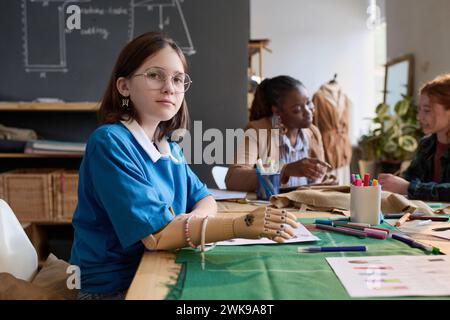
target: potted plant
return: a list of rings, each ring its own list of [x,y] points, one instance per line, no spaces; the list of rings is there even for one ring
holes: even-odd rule
[[[417,108],[414,104],[411,97],[405,97],[397,102],[392,113],[390,106],[384,103],[377,106],[376,111],[376,117],[372,119],[373,127],[368,134],[362,136],[359,141],[359,145],[362,153],[362,159],[366,161],[373,161],[376,165],[376,169],[371,173],[376,174],[381,172],[392,173],[397,173],[404,170],[409,164],[417,149],[419,140],[423,135],[419,124],[417,120]]]

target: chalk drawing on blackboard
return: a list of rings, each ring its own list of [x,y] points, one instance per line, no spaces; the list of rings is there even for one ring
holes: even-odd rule
[[[143,31],[158,29],[162,31],[166,31],[170,34],[176,35],[175,40],[185,54],[192,55],[196,53],[184,14],[180,4],[184,0],[130,0],[129,21],[129,40],[133,39],[137,32],[139,21],[143,21]],[[177,28],[174,33],[169,32],[176,28]],[[135,18],[138,14],[140,19]]]
[[[34,72],[40,72],[40,77],[45,78],[48,72],[61,72],[65,73],[69,71],[66,52],[66,7],[72,3],[94,3],[89,0],[22,0],[21,4],[22,14],[22,32],[24,68],[27,73]],[[158,30],[165,31],[174,38],[185,54],[191,55],[196,53],[183,11],[180,4],[183,0],[128,0],[129,6],[128,32],[129,40],[133,39],[136,34],[152,30]],[[42,23],[42,17],[45,17],[45,23]],[[98,12],[104,12],[100,8]],[[45,41],[41,40],[45,37]]]
[[[22,10],[22,20],[23,36],[22,34],[24,66],[26,72],[40,72],[40,77],[46,77],[46,72],[68,72],[66,53],[65,22],[65,8],[72,2],[89,2],[92,0],[22,0],[21,8]],[[45,46],[39,45],[43,35],[45,34],[46,40],[50,39],[53,41],[47,41]],[[42,23],[41,17],[45,16],[46,22]],[[53,15],[48,14],[49,10]]]

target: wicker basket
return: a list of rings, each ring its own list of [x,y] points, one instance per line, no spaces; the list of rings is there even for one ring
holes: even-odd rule
[[[10,206],[17,217],[22,222],[37,222],[52,221],[54,214],[52,178],[53,174],[58,173],[58,169],[19,169],[3,173],[2,175],[3,185],[3,193],[4,199]]]
[[[54,217],[56,221],[70,222],[77,204],[78,176],[79,176],[77,171],[61,171],[52,175],[53,183],[54,209]]]
[[[2,199],[6,201],[4,193],[3,178],[3,177],[0,173],[0,199]]]

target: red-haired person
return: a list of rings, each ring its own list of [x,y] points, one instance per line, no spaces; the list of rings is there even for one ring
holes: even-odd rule
[[[411,199],[415,199],[429,201],[450,201],[450,90],[450,74],[439,76],[432,81],[424,85],[420,91],[420,103],[418,113],[418,119],[423,130],[426,135],[420,142],[416,155],[410,166],[405,172],[401,178],[390,174],[379,174],[379,182],[384,190],[406,195]]]

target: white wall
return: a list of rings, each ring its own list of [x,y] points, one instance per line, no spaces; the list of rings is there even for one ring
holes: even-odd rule
[[[388,60],[410,53],[414,54],[416,63],[415,68],[415,86],[414,91],[416,93],[422,84],[432,79],[439,74],[450,72],[450,0],[387,0],[386,5],[387,39],[387,54]]]
[[[328,81],[333,77],[334,73],[338,73],[338,80],[353,103],[350,125],[351,140],[355,144],[357,140],[368,124],[363,118],[372,116],[376,105],[374,90],[374,40],[373,33],[367,29],[366,25],[368,0],[251,0],[250,6],[251,22],[250,34],[252,39],[267,38],[271,40],[269,47],[274,53],[264,53],[263,69],[265,77],[271,77],[283,74],[289,75],[299,79],[305,84],[311,95],[324,83]],[[257,67],[257,60],[253,60],[253,65]]]

